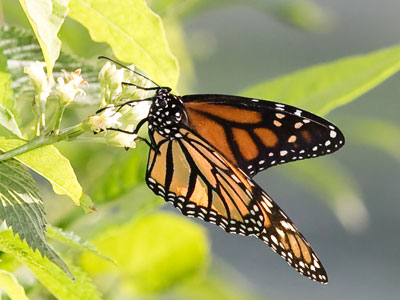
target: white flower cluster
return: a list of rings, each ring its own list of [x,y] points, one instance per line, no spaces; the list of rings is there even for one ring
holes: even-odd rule
[[[151,102],[149,101],[139,101],[123,105],[128,101],[145,99],[152,96],[154,92],[141,89],[136,87],[148,87],[152,84],[147,80],[127,69],[117,68],[115,64],[107,62],[103,67],[99,75],[99,79],[101,90],[101,106],[100,112],[95,115],[89,117],[86,123],[92,131],[98,133],[102,132],[109,144],[114,146],[128,148],[136,148],[135,140],[137,135],[129,132],[133,132],[139,121],[147,117]],[[128,85],[123,83],[131,83],[137,86]],[[119,132],[114,130],[119,129],[126,132]],[[109,130],[112,127],[113,131]]]
[[[143,119],[147,117],[151,103],[151,101],[141,101],[139,100],[151,98],[154,92],[139,88],[142,87],[146,88],[151,86],[151,82],[145,78],[133,72],[133,65],[130,69],[119,68],[114,64],[107,62],[100,71],[99,76],[101,95],[101,102],[99,113],[91,116],[84,122],[86,130],[101,134],[109,144],[120,147],[133,148],[136,146],[135,141],[137,135],[133,133],[138,123]],[[70,104],[75,101],[78,95],[86,95],[81,86],[87,83],[81,75],[80,69],[70,73],[62,69],[64,76],[57,78],[56,85],[52,77],[47,78],[44,68],[46,63],[37,61],[24,68],[24,72],[28,74],[34,86],[36,94],[35,99],[35,110],[37,113],[39,122],[37,134],[41,134],[40,130],[45,127],[45,108],[47,99],[51,92],[53,90],[58,97],[61,110],[59,126],[63,113],[63,109]],[[60,129],[56,126],[56,130]]]

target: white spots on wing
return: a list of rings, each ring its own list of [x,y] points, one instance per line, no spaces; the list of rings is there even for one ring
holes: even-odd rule
[[[148,180],[150,182],[154,184],[156,184],[156,182],[153,178],[149,177]]]
[[[275,153],[271,152],[267,155],[270,157],[272,157],[274,154]]]
[[[325,146],[329,146],[331,143],[331,141],[329,140],[325,142]]]
[[[296,129],[300,129],[303,125],[303,123],[301,122],[297,122],[297,124],[296,122],[294,126],[295,128]]]
[[[294,135],[291,135],[288,140],[289,143],[294,143],[297,139],[298,138]]]
[[[283,156],[287,155],[288,153],[289,152],[285,150],[281,150],[283,151],[280,151],[280,155]]]
[[[272,214],[272,212],[268,206],[265,202],[261,202],[261,204],[264,208],[269,214]]]
[[[268,198],[267,196],[263,195],[262,196],[262,197],[264,201],[265,202],[260,202],[262,203],[266,202],[265,203],[268,207],[272,208],[273,206],[271,202]]]
[[[294,114],[298,116],[301,116],[302,112],[302,111],[297,109]]]
[[[273,242],[277,245],[278,245],[278,241],[276,237],[273,235],[270,236],[270,237]]]
[[[259,163],[261,165],[265,163],[265,160],[260,160]]]
[[[240,183],[240,181],[236,175],[234,174],[231,175],[231,176],[234,180],[235,182]]]
[[[273,123],[276,127],[281,127],[282,125],[282,123],[276,120],[274,120]]]
[[[277,162],[274,160],[270,162],[270,165],[273,165]]]
[[[313,263],[315,267],[319,269],[320,268],[321,268],[319,264],[315,259]]]
[[[257,99],[252,99],[251,101],[255,102],[259,102],[259,100]]]
[[[282,119],[286,116],[284,114],[280,113],[276,113],[275,115],[278,119]]]
[[[330,136],[331,138],[335,138],[337,135],[336,131],[332,130],[330,132]]]
[[[276,108],[277,107],[283,108],[286,106],[283,104],[275,103]]]
[[[304,118],[303,123],[308,124],[306,123],[310,123],[310,120],[309,119],[305,119]]]
[[[250,198],[252,198],[252,196],[251,192],[247,189],[245,190],[247,194]]]
[[[281,237],[285,237],[285,235],[284,231],[277,228],[276,229],[276,230]]]
[[[312,151],[317,151],[318,147],[319,146],[314,146],[312,149]]]

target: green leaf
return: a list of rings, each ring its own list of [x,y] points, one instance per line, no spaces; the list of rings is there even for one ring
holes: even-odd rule
[[[266,82],[259,84],[240,93],[247,96],[282,102],[300,107],[321,115],[326,114],[333,109],[349,102],[376,86],[386,79],[398,72],[400,68],[400,46],[396,46],[373,52],[369,54],[345,58],[329,63],[319,65],[312,67]]]
[[[42,49],[43,55],[47,65],[47,71],[49,77],[51,75],[56,61],[60,54],[61,42],[57,36],[67,14],[69,0],[19,0],[20,3],[30,23]]]
[[[296,164],[288,164],[276,169],[280,173],[315,195],[326,203],[334,212],[336,216],[343,226],[347,231],[358,232],[364,230],[367,226],[369,221],[369,217],[361,195],[361,190],[354,178],[345,167],[341,166],[339,162],[330,158],[322,159],[315,159],[297,162]]]
[[[96,209],[96,213],[83,215],[73,223],[69,228],[71,230],[78,233],[81,236],[89,240],[91,238],[100,234],[112,227],[116,227],[125,224],[131,220],[133,215],[137,218],[145,216],[162,206],[165,202],[163,199],[157,196],[144,183],[131,190],[131,192],[120,198],[115,201],[106,203],[100,206]]]
[[[72,277],[72,276],[67,266],[53,249],[47,244],[45,235],[46,225],[45,214],[42,200],[35,182],[31,176],[20,163],[14,160],[5,161],[0,163],[0,196],[1,200],[0,211],[0,219],[5,221],[8,226],[11,227],[14,233],[19,235],[22,240],[26,240],[27,244],[34,250],[39,250],[42,255],[47,257]]]
[[[23,242],[14,236],[9,230],[0,232],[0,250],[9,254],[15,257],[21,262],[28,266],[29,268],[43,285],[59,300],[83,300],[94,300],[101,299],[100,293],[97,290],[89,276],[78,267],[71,264],[69,264],[72,271],[77,281],[73,281],[64,273],[46,258],[41,257],[39,253],[33,251]]]
[[[25,293],[23,286],[20,284],[12,273],[2,270],[0,270],[0,286],[5,292],[9,297],[12,300],[29,300]]]
[[[116,261],[112,258],[108,256],[103,255],[96,247],[73,232],[72,231],[68,232],[64,231],[60,228],[55,227],[51,225],[47,227],[47,236],[52,239],[74,248],[80,251],[85,252],[89,252],[95,255],[102,259],[116,264]]]
[[[125,285],[137,293],[155,293],[170,288],[203,270],[208,260],[209,248],[206,236],[202,228],[184,218],[167,213],[157,213],[151,216],[120,226],[111,228],[95,237],[92,242],[103,252],[115,258],[118,263],[118,273],[122,274]],[[111,272],[114,268],[95,257],[85,254],[82,258],[82,265],[88,270],[93,273]]]
[[[69,161],[59,152],[55,146],[50,145],[35,149],[26,153],[25,153],[18,156],[15,158],[48,180],[57,194],[67,195],[77,206],[81,205],[80,201],[83,196],[82,188],[77,180],[75,173]],[[25,144],[25,141],[14,139],[7,139],[0,136],[0,150],[7,151],[19,146]]]
[[[349,124],[347,127],[346,134],[352,143],[356,143],[385,151],[388,154],[398,162],[400,163],[400,127],[396,123],[385,120],[376,119],[368,117],[352,116],[343,119]]]
[[[14,135],[17,137],[22,138],[22,135],[17,124],[15,119],[14,116],[11,111],[0,104],[0,126],[2,126],[9,131]]]
[[[148,145],[138,145],[138,148],[133,151],[123,152],[115,159],[108,169],[99,176],[90,190],[90,194],[96,201],[96,203],[102,203],[114,200],[119,197],[131,191],[134,186],[144,182],[144,176],[147,164],[147,160],[143,159],[146,155],[144,149]]]
[[[117,6],[114,2],[104,0],[100,1],[96,0],[71,0],[69,7],[70,9],[69,16],[80,23],[88,29],[93,40],[97,42],[105,42],[110,45],[117,59],[129,63],[133,63],[142,70],[146,71],[149,76],[161,86],[169,86],[175,89],[177,84],[179,75],[179,70],[177,61],[169,49],[164,30],[160,17],[149,9],[144,0],[128,1],[120,1]]]
[[[329,17],[330,17],[326,11],[311,1],[307,0],[288,0],[286,1],[279,1],[274,5],[272,5],[271,13],[277,18],[281,21],[290,25],[303,29],[313,31],[319,31],[323,30],[327,28],[329,24]],[[268,6],[270,3],[262,1],[261,3]]]

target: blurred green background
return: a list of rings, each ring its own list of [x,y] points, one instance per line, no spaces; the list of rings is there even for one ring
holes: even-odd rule
[[[327,166],[314,176],[307,176],[307,170],[313,170],[313,163],[309,161],[297,162],[305,171],[301,173],[290,165],[271,169],[254,178],[279,204],[298,226],[320,256],[329,275],[329,285],[322,286],[300,276],[264,244],[253,238],[229,235],[214,226],[190,219],[205,229],[210,242],[213,259],[208,262],[210,269],[205,276],[218,279],[199,281],[209,285],[208,289],[232,289],[231,296],[224,291],[226,299],[333,299],[398,299],[400,294],[399,278],[400,222],[399,180],[400,176],[400,123],[399,112],[400,76],[396,75],[357,100],[330,113],[327,118],[341,128],[347,139],[346,146],[332,157],[317,158]],[[179,93],[213,93],[236,94],[257,83],[309,66],[356,54],[362,54],[399,43],[400,33],[400,1],[346,0],[290,1],[173,1],[154,0],[148,4],[164,19],[170,44],[181,65]],[[134,183],[143,177],[143,165],[146,149],[142,144],[134,154],[102,145],[83,143],[63,143],[59,148],[71,161],[83,186],[87,189],[98,207],[98,212],[85,217],[66,198],[54,196],[46,183],[41,180],[49,222],[75,231],[90,239],[116,220],[126,224],[139,206],[143,215],[159,203],[146,188]],[[84,28],[72,20],[67,20],[61,32],[64,50],[94,60],[97,55],[112,55],[106,44],[94,44]],[[114,201],[112,185],[99,187],[99,182],[119,177],[119,171],[109,172],[109,167],[116,162],[135,168],[125,182],[127,191],[134,187],[133,191]],[[354,194],[344,196],[333,205],[331,197],[324,197],[331,173],[338,171],[339,176],[350,176],[342,179],[354,189]],[[208,294],[193,281],[174,293],[167,292],[152,297],[168,299],[211,299],[217,292]],[[1,0],[3,23],[20,25],[29,28],[17,1]],[[104,294],[107,299],[129,299],[130,289],[123,288],[121,294],[115,295],[109,290]],[[341,185],[335,184],[333,194],[340,195]],[[164,205],[163,210],[178,215],[172,207]],[[68,118],[76,118],[76,112],[69,112]],[[194,252],[200,255],[208,249],[198,249]],[[352,201],[348,197],[358,197],[360,201]],[[148,199],[134,203],[132,199]]]

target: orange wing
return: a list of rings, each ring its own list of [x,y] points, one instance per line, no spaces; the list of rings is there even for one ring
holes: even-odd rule
[[[315,157],[331,153],[339,149],[344,143],[344,137],[340,130],[328,121],[315,115],[292,106],[268,101],[234,96],[218,95],[190,95],[182,97],[188,120],[187,126],[222,153],[233,163],[247,174],[253,176],[260,171],[270,167],[292,161]]]
[[[323,283],[327,283],[327,275],[321,263],[308,243],[291,221],[271,198],[249,177],[220,154],[207,142],[190,131],[185,129],[179,129],[183,137],[178,139],[165,139],[157,133],[152,133],[160,154],[156,154],[154,150],[150,150],[146,181],[149,187],[157,194],[164,197],[166,201],[171,202],[185,215],[199,218],[218,225],[228,232],[246,235],[255,235],[266,243],[300,273],[312,279]]]

